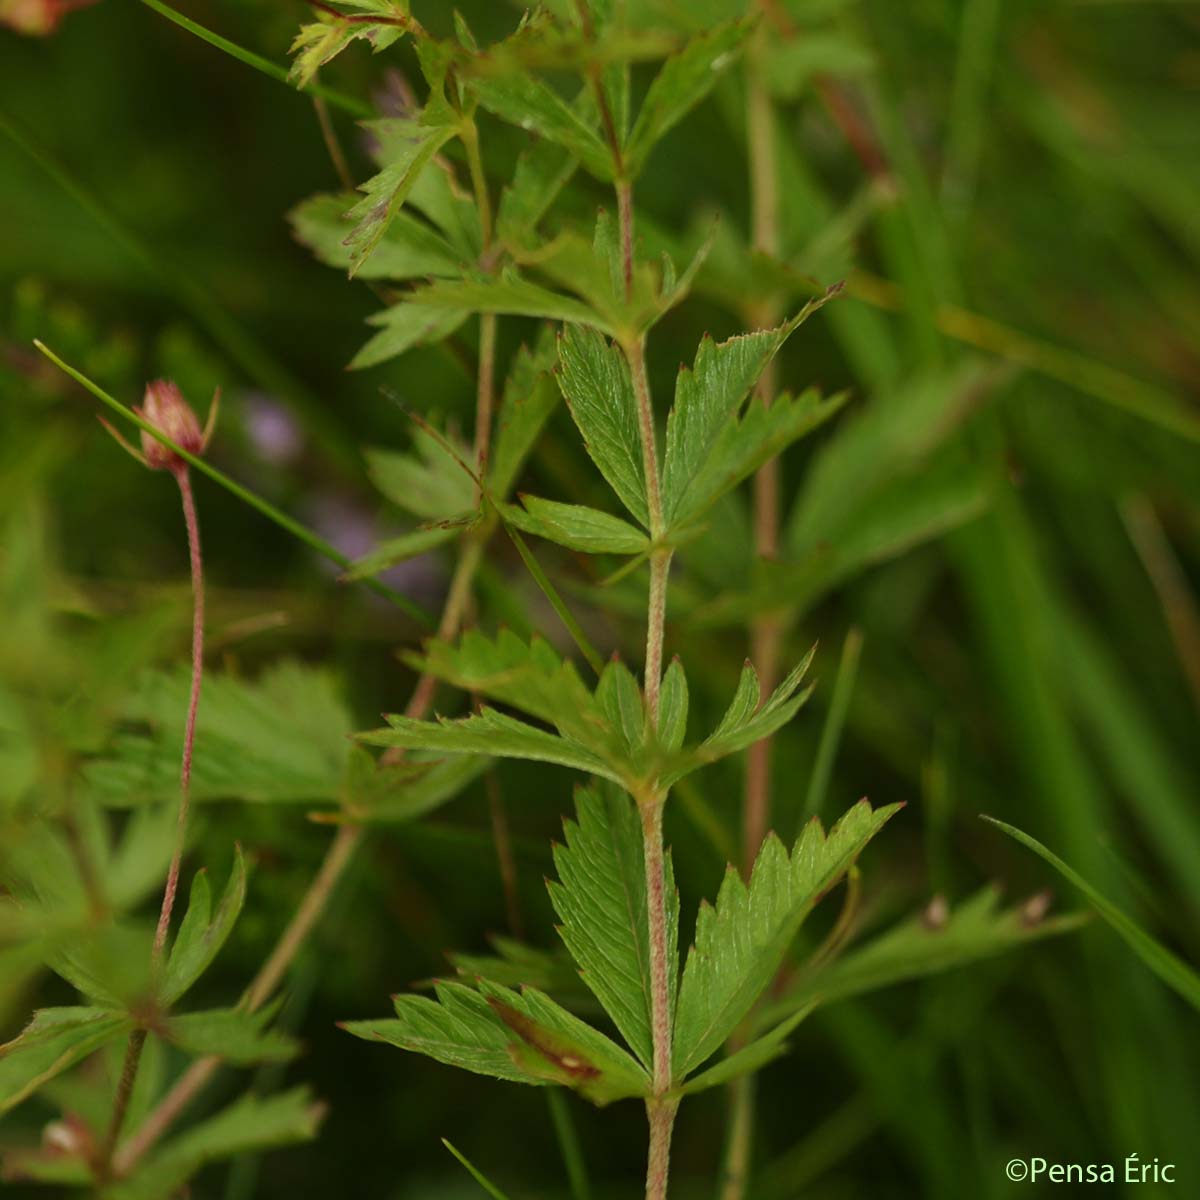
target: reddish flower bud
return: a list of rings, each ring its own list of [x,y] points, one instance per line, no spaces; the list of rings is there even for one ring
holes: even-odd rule
[[[6,26],[20,33],[32,36],[47,36],[55,33],[64,16],[73,9],[87,6],[97,0],[0,0],[0,27]]]
[[[157,380],[147,385],[142,407],[134,409],[179,447],[193,454],[203,453],[207,438],[195,414],[174,382],[166,380]],[[141,447],[147,465],[154,469],[177,471],[185,467],[185,461],[143,429],[141,433]]]

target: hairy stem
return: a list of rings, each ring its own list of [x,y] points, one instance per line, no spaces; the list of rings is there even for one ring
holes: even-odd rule
[[[771,257],[779,256],[779,194],[773,106],[765,85],[762,65],[769,29],[764,22],[755,34],[746,72],[747,104],[746,114],[754,248]],[[748,874],[768,828],[770,808],[771,744],[767,738],[751,746],[747,754],[743,819],[743,852],[745,869]],[[778,459],[770,459],[759,469],[754,480],[754,531],[756,555],[761,559],[773,559],[778,553],[780,499],[780,479]],[[767,695],[777,682],[782,631],[778,618],[769,612],[754,619],[751,629],[751,657]],[[774,326],[780,319],[779,298],[768,297],[746,314],[752,326]],[[756,394],[764,405],[770,405],[777,388],[777,371],[773,360],[760,379]]]
[[[646,1200],[666,1200],[669,1175],[670,1148],[675,1116],[678,1108],[678,1100],[648,1100],[647,1107],[649,1126],[649,1145],[646,1190]]]
[[[191,680],[180,769],[180,795],[174,848],[168,870],[152,951],[152,969],[155,980],[159,977],[177,891],[182,858],[185,847],[196,724],[203,673],[204,629],[204,589],[202,556],[195,500],[187,466],[183,463],[173,472],[180,491],[188,543],[193,604]],[[107,1175],[112,1165],[114,1150],[127,1113],[147,1035],[146,1030],[139,1027],[130,1033],[101,1159],[101,1174]]]
[[[193,601],[191,680],[180,771],[180,796],[175,845],[168,872],[153,948],[155,963],[160,961],[164,950],[177,891],[182,856],[185,846],[197,714],[203,675],[204,609],[204,583],[199,528],[193,491],[187,466],[183,466],[175,474],[180,491],[188,540]]]

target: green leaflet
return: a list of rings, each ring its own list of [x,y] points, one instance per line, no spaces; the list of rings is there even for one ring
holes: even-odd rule
[[[600,136],[580,112],[566,102],[552,89],[526,70],[495,78],[482,78],[472,81],[472,88],[482,106],[500,118],[563,147],[576,157],[587,170],[601,180],[611,180],[613,176],[612,156]]]
[[[643,458],[639,432],[636,402],[628,366],[619,349],[609,344],[596,331],[570,327],[563,331],[559,339],[560,386],[589,455],[629,512],[645,527],[649,526]]]
[[[702,905],[697,921],[694,946],[688,955],[679,990],[673,1042],[673,1069],[676,1080],[682,1080],[714,1053],[739,1024],[773,978],[799,928],[817,901],[837,882],[864,847],[900,806],[874,809],[864,800],[849,810],[826,835],[819,821],[810,821],[790,854],[773,834],[760,850],[748,886],[732,867],[727,872],[714,906]]]
[[[421,519],[433,521],[450,521],[463,517],[475,508],[475,485],[462,464],[470,458],[470,450],[456,439],[443,435],[436,436],[427,429],[418,427],[414,432],[413,442],[414,454],[374,449],[366,450],[368,471],[373,483],[393,503]]]
[[[733,62],[734,55],[751,27],[746,21],[734,21],[716,27],[692,39],[681,51],[667,59],[649,88],[622,154],[624,168],[630,177],[636,177],[656,143],[707,95],[718,79],[722,70]]]
[[[617,770],[596,754],[565,739],[508,716],[486,706],[479,714],[457,720],[440,719],[436,722],[426,722],[400,716],[388,716],[390,727],[359,735],[362,741],[376,746],[426,750],[458,754],[480,754],[495,757],[509,757],[548,762],[619,780]]]
[[[1151,936],[1125,913],[1100,893],[1085,879],[1038,841],[1017,828],[985,815],[982,819],[995,826],[1039,855],[1081,892],[1100,915],[1118,934],[1150,970],[1194,1007],[1200,1010],[1200,973]]]
[[[832,961],[802,973],[785,996],[765,1007],[755,1020],[757,1028],[766,1028],[811,1008],[958,967],[1045,938],[1078,928],[1083,923],[1078,915],[1030,922],[1023,905],[1000,909],[1000,889],[988,885],[950,912],[944,925],[932,926],[922,914],[910,918],[859,946],[854,946]]]
[[[361,347],[349,364],[350,369],[363,369],[379,365],[406,352],[416,346],[429,344],[443,340],[458,329],[469,318],[468,308],[433,307],[416,301],[404,300],[369,317],[368,323],[381,329]]]
[[[360,187],[365,196],[346,215],[356,223],[346,239],[350,254],[350,276],[354,275],[377,247],[414,186],[419,175],[444,145],[457,135],[458,129],[452,114],[441,105],[433,105],[418,117],[390,119],[368,123],[367,128],[385,144],[384,168]]]
[[[513,179],[501,192],[496,223],[497,236],[513,250],[522,249],[536,241],[537,226],[576,170],[577,160],[568,150],[551,140],[538,140],[524,150],[518,158]]]
[[[786,1052],[788,1048],[786,1038],[809,1014],[814,1006],[809,1006],[801,1009],[789,1018],[779,1023],[769,1032],[723,1058],[706,1070],[692,1077],[679,1089],[682,1094],[686,1095],[724,1084],[738,1077],[758,1070]]]
[[[548,883],[551,899],[561,923],[559,933],[578,966],[583,979],[644,1065],[652,1065],[650,978],[646,886],[640,818],[631,798],[613,789],[579,789],[576,794],[577,820],[564,822],[565,842],[553,851],[559,881]],[[666,892],[668,899],[669,962],[673,1004],[678,971],[678,928],[679,902],[668,855]]]
[[[530,496],[521,496],[522,507],[507,505],[504,510],[505,518],[522,531],[585,553],[636,554],[647,552],[650,545],[648,536],[630,523],[604,512],[581,505],[566,504]]]
[[[27,1098],[44,1084],[101,1047],[124,1036],[132,1028],[133,1022],[122,1013],[96,1007],[63,1007],[39,1010],[18,1037],[0,1046],[0,1114],[7,1112]]]
[[[142,1163],[132,1175],[108,1186],[103,1193],[104,1200],[159,1200],[174,1193],[205,1164],[314,1138],[326,1111],[325,1105],[314,1100],[308,1088],[301,1087],[267,1097],[247,1094],[225,1109],[165,1143]]]
[[[295,58],[290,74],[297,86],[303,88],[311,83],[319,69],[331,61],[354,40],[363,39],[369,41],[375,53],[385,49],[402,37],[406,31],[403,26],[385,21],[349,21],[332,12],[320,12],[316,21],[301,26],[290,48]],[[377,16],[394,19],[408,16],[408,0],[340,0],[340,6],[350,16]]]
[[[552,374],[557,358],[557,345],[551,326],[546,326],[541,330],[532,350],[522,344],[510,368],[496,422],[495,444],[487,470],[487,482],[492,500],[504,501],[509,495],[527,458],[559,400],[559,391]]]
[[[466,755],[450,757],[432,762],[408,758],[401,766],[379,765],[358,747],[354,752],[366,759],[362,792],[350,797],[354,820],[377,822],[407,822],[429,813],[458,795],[488,768],[488,759]]]
[[[166,1039],[194,1056],[216,1055],[232,1063],[245,1064],[288,1060],[299,1052],[301,1046],[294,1038],[267,1027],[275,1013],[270,1008],[253,1014],[241,1009],[216,1009],[169,1016],[161,1033]]]
[[[358,269],[359,278],[404,280],[430,277],[459,277],[466,261],[459,252],[443,235],[426,223],[402,211],[394,218],[372,254]],[[295,237],[326,265],[348,271],[351,265],[351,252],[345,241],[353,226],[345,216],[356,200],[351,193],[316,195],[300,203],[287,215]]]
[[[359,1037],[389,1043],[475,1073],[537,1086],[554,1083],[574,1088],[601,1105],[624,1096],[644,1095],[649,1083],[646,1073],[617,1045],[532,988],[517,992],[482,980],[478,991],[450,981],[435,985],[436,1000],[412,994],[395,997],[396,1020],[343,1022],[342,1028]]]
[[[608,330],[609,326],[603,316],[581,300],[554,291],[525,277],[515,267],[507,267],[495,276],[467,276],[460,280],[436,281],[411,293],[414,303],[427,308],[532,317],[585,325]]]
[[[187,909],[171,948],[161,986],[161,1001],[168,1006],[174,1004],[206,970],[228,938],[239,915],[245,899],[246,877],[244,861],[240,847],[236,847],[233,867],[215,914],[211,908],[211,891],[206,870],[201,870],[194,876]]]
[[[362,558],[355,561],[351,568],[344,572],[340,578],[349,581],[373,577],[397,565],[452,541],[459,533],[461,527],[454,525],[421,527],[382,543]]]
[[[777,328],[738,336],[718,344],[707,337],[700,343],[692,369],[681,368],[676,383],[675,403],[668,419],[663,471],[663,506],[668,527],[696,517],[724,491],[733,486],[784,445],[784,431],[791,433],[788,442],[811,426],[793,416],[790,422],[769,419],[758,406],[751,409],[740,423],[735,418],[757,380],[793,331],[838,291],[834,289],[807,303],[794,317]],[[781,397],[779,405],[802,404],[805,417],[818,406],[813,392],[794,403]]]

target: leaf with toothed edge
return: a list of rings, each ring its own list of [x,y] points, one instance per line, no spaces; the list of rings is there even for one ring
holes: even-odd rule
[[[576,820],[564,822],[565,844],[554,847],[554,858],[559,880],[547,882],[551,900],[561,923],[558,933],[579,967],[582,980],[596,996],[638,1058],[648,1067],[652,1061],[650,966],[646,886],[640,818],[634,801],[614,788],[580,788],[576,794]],[[666,859],[666,880],[669,976],[673,1006],[678,972],[678,934],[679,900],[668,855]]]
[[[522,506],[510,505],[504,508],[505,518],[522,531],[584,553],[629,555],[646,553],[651,545],[647,534],[623,519],[589,507],[552,501],[533,496],[521,495]]]
[[[682,1080],[716,1052],[745,1016],[772,980],[799,928],[815,904],[851,866],[863,848],[901,806],[874,809],[864,799],[848,811],[826,834],[817,818],[808,824],[790,854],[773,833],[762,846],[747,885],[734,868],[729,867],[714,905],[703,904],[697,919],[694,944],[687,958],[679,990],[672,1049],[674,1078]]]

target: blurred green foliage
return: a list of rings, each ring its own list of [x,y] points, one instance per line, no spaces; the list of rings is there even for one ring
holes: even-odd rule
[[[786,611],[788,663],[819,639],[810,706],[776,738],[772,825],[790,840],[812,803],[828,818],[862,795],[909,804],[863,861],[862,930],[898,924],[880,949],[840,960],[837,990],[880,972],[934,894],[951,899],[950,933],[994,911],[993,882],[1018,899],[1058,881],[1041,863],[975,818],[987,812],[1035,834],[1187,961],[1200,960],[1200,769],[1197,574],[1200,570],[1200,228],[1200,17],[1193,6],[1071,0],[778,0],[781,28],[764,67],[777,106],[782,245],[778,262],[749,254],[743,79],[733,70],[648,159],[636,191],[643,255],[714,243],[688,303],[665,314],[651,342],[650,375],[661,409],[704,332],[728,337],[767,291],[797,301],[845,277],[848,286],[779,351],[783,386],[850,393],[844,411],[785,459],[785,553],[756,563],[746,488],[723,499],[673,578],[667,649],[686,657],[695,729],[715,726],[746,650],[745,622],[765,609]],[[63,882],[62,906],[85,918],[90,896],[69,888],[77,839],[94,855],[104,902],[132,917],[95,955],[141,963],[170,837],[142,802],[169,794],[190,622],[186,548],[170,481],[134,468],[93,421],[94,402],[32,351],[37,336],[127,402],[151,376],[173,376],[195,401],[226,389],[215,462],[357,559],[411,530],[413,472],[438,467],[406,409],[461,431],[473,421],[473,334],[362,360],[381,277],[350,282],[296,242],[339,180],[311,100],[231,59],[142,6],[105,0],[41,41],[0,34],[0,854]],[[755,1198],[1007,1196],[1003,1165],[1016,1155],[1062,1162],[1175,1161],[1181,1189],[1199,1177],[1200,1041],[1194,1014],[1099,923],[1067,938],[816,1013],[759,1081]],[[481,962],[514,920],[492,841],[496,794],[512,826],[517,911],[527,941],[556,950],[544,878],[570,797],[569,772],[508,763],[419,821],[420,803],[380,820],[291,974],[278,1024],[304,1044],[300,1059],[246,1072],[230,1067],[194,1106],[195,1123],[158,1166],[162,1195],[204,1162],[224,1129],[302,1125],[314,1117],[301,1080],[329,1105],[319,1140],[200,1173],[194,1196],[455,1197],[479,1194],[437,1142],[446,1135],[511,1196],[568,1196],[557,1119],[539,1092],[475,1079],[344,1036],[334,1021],[378,1016],[385,995],[446,971],[450,947]],[[403,708],[414,676],[395,654],[423,631],[216,487],[198,482],[210,593],[210,670],[198,746],[196,822],[188,862],[225,878],[234,839],[252,858],[244,915],[194,992],[207,1011],[231,1004],[274,944],[326,848],[332,807],[362,782],[343,734]],[[668,820],[688,942],[697,905],[736,851],[742,775],[728,762],[685,786]],[[535,553],[599,649],[639,661],[643,584],[632,575],[607,585],[573,554],[538,541]],[[634,1195],[645,1148],[642,1113],[625,1104],[592,1118],[569,1096],[594,1196]],[[480,623],[570,642],[508,539],[494,538],[479,584]],[[102,1121],[120,1044],[2,1119],[0,1150],[33,1143],[58,1111]],[[604,508],[608,497],[559,409],[521,475],[522,489]],[[0,1037],[16,1036],[32,1010],[76,1001],[14,931],[0,925]],[[307,9],[261,1],[195,0],[187,14],[279,64]],[[691,1100],[676,1131],[674,1195],[710,1196],[726,1106],[715,1089]],[[387,64],[418,75],[406,48],[377,59],[360,43],[322,72],[321,81],[362,102],[379,93]],[[428,607],[440,605],[450,561],[437,551],[393,565],[386,579]],[[631,4],[648,24],[705,30],[740,5]],[[481,117],[484,164],[506,180],[525,141],[517,129]],[[467,0],[460,6],[481,44],[512,29],[518,6]],[[184,1061],[178,1045],[161,1042],[143,1070],[135,1115]],[[351,118],[329,113],[356,182],[377,170]],[[610,189],[578,173],[562,204],[589,224]],[[537,336],[535,320],[500,321],[500,361]],[[833,683],[849,630],[863,645],[839,701]],[[430,27],[449,30],[448,9],[417,4]],[[653,71],[637,66],[633,92],[644,95]],[[553,986],[562,961],[533,963]]]

